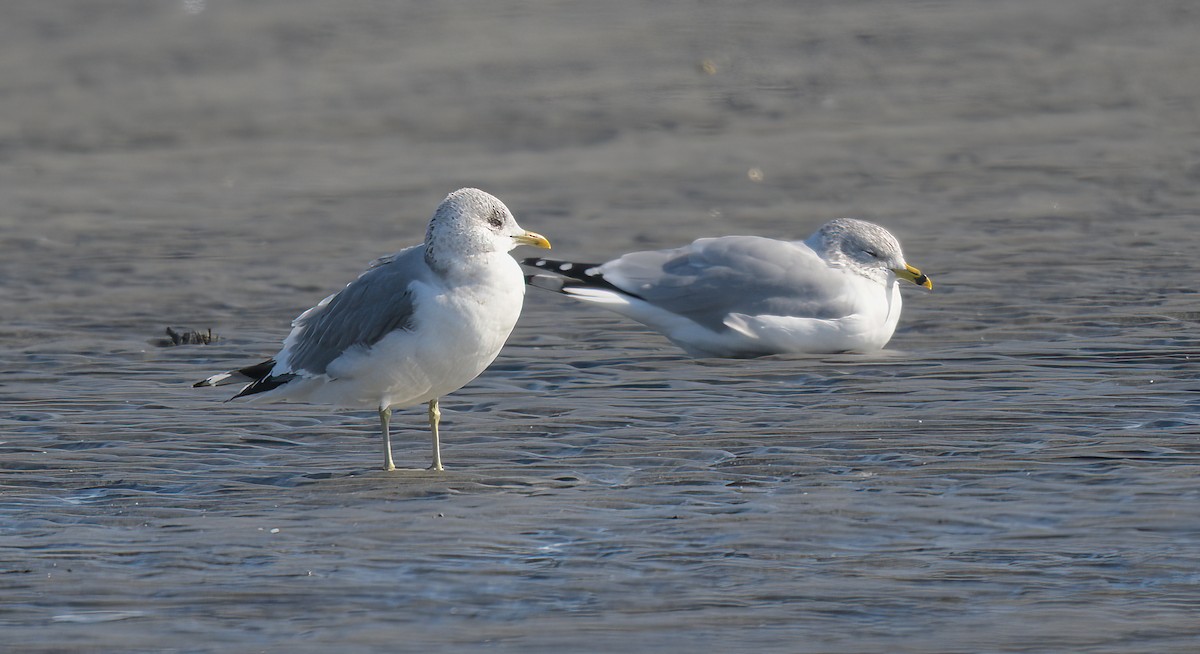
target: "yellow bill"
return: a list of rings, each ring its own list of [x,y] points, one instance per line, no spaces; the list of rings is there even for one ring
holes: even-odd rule
[[[551,244],[545,237],[537,233],[530,231],[525,231],[523,234],[513,237],[518,244],[532,246],[547,249],[551,249]]]
[[[905,269],[893,269],[898,278],[904,279],[930,290],[932,290],[932,282],[928,276],[924,274],[918,269],[910,265],[906,264]]]

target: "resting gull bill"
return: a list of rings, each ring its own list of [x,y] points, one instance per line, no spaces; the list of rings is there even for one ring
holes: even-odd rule
[[[865,221],[843,218],[830,221],[805,241],[784,241],[755,236],[706,237],[680,248],[631,253],[601,264],[535,258],[523,259],[522,264],[545,271],[526,276],[529,285],[560,293],[620,313],[659,332],[694,357],[751,357],[785,353],[869,352],[883,348],[891,338],[900,317],[902,301],[897,280],[901,279],[932,290],[931,279],[906,262],[899,241],[883,227]]]
[[[194,386],[216,386],[241,382],[246,384],[233,399],[308,402],[377,409],[383,438],[385,471],[395,470],[391,451],[390,422],[393,410],[427,402],[433,453],[432,470],[442,470],[439,433],[439,398],[468,384],[492,363],[515,326],[522,308],[525,287],[521,269],[509,252],[519,244],[550,248],[546,237],[521,229],[503,202],[480,190],[467,188],[452,192],[437,208],[429,224],[424,242],[376,260],[359,277],[296,318],[281,350],[272,358],[258,364],[208,377]]]

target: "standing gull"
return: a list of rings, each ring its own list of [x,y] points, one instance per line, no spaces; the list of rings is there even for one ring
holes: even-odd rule
[[[550,248],[544,236],[521,229],[505,205],[491,195],[473,188],[454,191],[439,205],[430,222],[424,243],[376,260],[357,279],[296,318],[279,354],[262,363],[209,377],[194,386],[215,386],[240,382],[246,384],[233,399],[289,400],[378,409],[384,444],[384,469],[394,471],[389,426],[392,410],[426,402],[433,445],[432,470],[442,470],[439,436],[439,398],[468,384],[496,358],[520,315],[525,288],[520,268],[508,253],[519,244]]]
[[[705,237],[681,248],[631,253],[599,265],[538,258],[526,259],[521,263],[551,273],[527,275],[527,283],[615,311],[660,332],[693,356],[748,357],[785,353],[869,352],[886,346],[900,318],[901,302],[898,278],[932,290],[931,279],[906,262],[897,239],[883,227],[864,221],[844,218],[827,223],[805,241],[784,241],[754,236]]]

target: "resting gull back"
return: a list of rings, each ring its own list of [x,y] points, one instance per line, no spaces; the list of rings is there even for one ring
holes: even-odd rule
[[[599,265],[541,258],[524,259],[523,264],[540,270],[526,278],[529,285],[557,292],[620,313],[660,332],[693,356],[749,357],[783,353],[869,352],[886,346],[897,325],[902,303],[897,280],[902,279],[931,290],[931,280],[906,262],[898,240],[884,228],[866,221],[844,218],[827,223],[805,241],[784,241],[755,236],[704,238],[679,248],[631,253]]]
[[[478,189],[461,189],[450,194],[438,207],[428,226],[425,241],[373,262],[359,277],[296,318],[281,350],[272,358],[258,364],[212,376],[194,385],[213,386],[235,383],[246,384],[233,399],[326,403],[341,406],[377,409],[384,443],[384,469],[395,470],[390,447],[390,420],[393,410],[428,402],[428,417],[433,439],[433,470],[443,470],[440,452],[438,399],[472,381],[495,359],[515,325],[523,305],[524,285],[520,268],[508,252],[521,244],[549,248],[549,242],[541,235],[521,229],[506,206],[496,198]]]

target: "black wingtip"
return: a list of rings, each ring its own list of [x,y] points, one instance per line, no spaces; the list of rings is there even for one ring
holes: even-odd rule
[[[547,270],[559,274],[571,277],[579,277],[581,272],[595,268],[601,265],[597,263],[584,263],[537,257],[529,257],[521,260],[521,264],[527,266]]]
[[[297,376],[292,373],[286,373],[284,374],[271,376],[262,378],[248,385],[230,400],[246,396],[252,395],[269,391],[279,387],[289,382]]]
[[[253,366],[241,369],[238,372],[254,381],[245,387],[231,399],[252,395],[272,390],[294,379],[296,375],[292,373],[284,373],[277,375],[270,375],[276,365],[276,361],[272,358]]]
[[[520,262],[526,266],[539,269],[558,276],[567,278],[591,285],[608,285],[601,274],[593,272],[603,264],[593,263],[582,263],[569,261],[534,257],[524,259]]]
[[[636,298],[643,299],[636,294],[616,286],[607,280],[598,270],[604,264],[594,263],[583,263],[534,257],[523,259],[521,264],[546,271],[552,275],[526,275],[526,283],[531,286],[562,293],[573,287],[582,287],[609,290]]]
[[[277,363],[273,358],[257,364],[240,369],[214,375],[193,384],[193,388],[203,387],[220,386],[237,383],[245,383],[247,379],[253,383],[257,383],[268,377]]]

